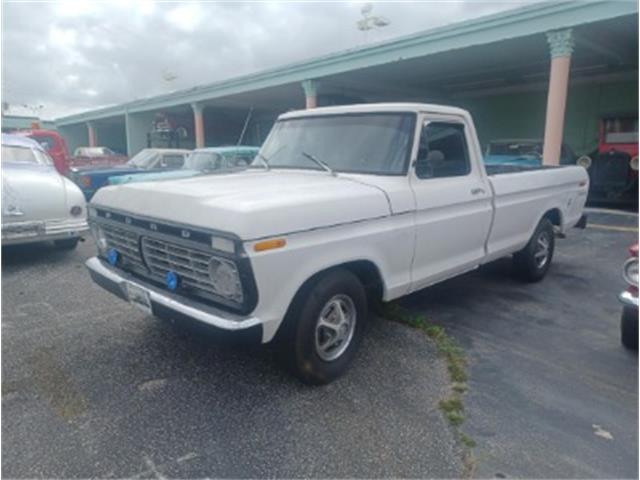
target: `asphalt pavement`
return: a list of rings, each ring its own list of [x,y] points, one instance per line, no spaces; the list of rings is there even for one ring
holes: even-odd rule
[[[2,249],[2,475],[8,478],[79,477],[368,477],[456,478],[462,473],[461,450],[436,405],[449,389],[446,367],[422,332],[376,318],[355,363],[346,376],[325,387],[305,387],[281,371],[269,349],[227,348],[211,341],[206,332],[186,330],[152,318],[94,286],[82,264],[95,248],[87,241],[72,252],[63,253],[46,246]],[[405,298],[401,304],[442,326],[463,345],[469,360],[469,392],[465,399],[465,430],[476,443],[474,476],[481,478],[524,477],[638,478],[638,357],[620,346],[618,292],[625,287],[620,273],[629,245],[637,236],[637,216],[597,211],[589,217],[594,226],[557,241],[556,258],[547,278],[539,284],[521,284],[512,278],[509,261],[501,261]]]

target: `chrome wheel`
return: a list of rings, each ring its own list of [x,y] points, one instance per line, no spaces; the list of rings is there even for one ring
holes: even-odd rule
[[[550,248],[551,240],[549,236],[548,232],[542,232],[539,236],[537,240],[534,252],[534,260],[537,268],[540,269],[546,265],[549,260]]]
[[[354,335],[357,317],[356,310],[353,300],[349,297],[343,294],[339,294],[332,297],[321,310],[315,329],[315,346],[316,352],[321,359],[327,361],[333,361],[342,355],[348,347]]]

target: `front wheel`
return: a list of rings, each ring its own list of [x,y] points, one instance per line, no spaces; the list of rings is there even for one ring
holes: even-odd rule
[[[294,302],[283,324],[284,331],[280,348],[285,367],[306,384],[326,384],[341,376],[347,369],[352,361],[362,339],[367,319],[367,303],[365,290],[358,278],[351,272],[341,269],[336,269],[320,275],[304,288]]]
[[[527,245],[520,251],[513,255],[513,262],[516,275],[527,282],[536,282],[542,280],[550,267],[553,256],[555,243],[555,237],[552,223],[547,218],[543,218],[538,225]]]
[[[638,310],[632,307],[624,307],[622,311],[620,328],[621,332],[621,341],[624,347],[631,350],[638,350]]]

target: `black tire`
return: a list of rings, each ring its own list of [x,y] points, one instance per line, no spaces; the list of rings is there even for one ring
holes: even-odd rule
[[[55,247],[61,250],[71,250],[75,249],[79,241],[79,238],[75,237],[77,238],[72,238],[59,240],[55,240],[54,243]]]
[[[286,368],[304,383],[317,385],[329,383],[343,374],[351,363],[362,340],[367,321],[367,297],[364,287],[354,274],[344,269],[333,269],[317,276],[300,290],[288,311],[277,339],[280,358]],[[333,352],[320,351],[315,338],[319,335],[327,335],[333,331],[318,326],[321,313],[336,311],[332,306],[336,301],[348,309],[341,309],[343,313],[353,306],[354,322],[353,332],[343,344],[338,342],[337,347]],[[344,349],[335,359],[328,359],[321,356],[339,352],[346,343]],[[346,327],[347,332],[352,330]]]
[[[513,262],[515,274],[521,279],[528,282],[536,282],[543,279],[550,267],[552,261],[555,243],[555,237],[552,224],[547,218],[543,218],[538,225],[527,245],[520,251],[513,255]],[[542,257],[543,242],[547,243],[546,255],[543,262]]]
[[[632,307],[624,307],[622,312],[620,325],[621,337],[621,341],[624,347],[631,350],[638,350],[638,310]]]

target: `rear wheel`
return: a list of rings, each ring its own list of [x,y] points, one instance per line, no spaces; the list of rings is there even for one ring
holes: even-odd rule
[[[303,382],[310,384],[323,384],[331,382],[345,372],[353,359],[362,339],[367,317],[367,302],[365,290],[358,278],[351,272],[341,269],[335,269],[320,275],[304,288],[294,302],[283,324],[284,331],[280,341],[280,353],[286,367]]]
[[[550,266],[553,257],[555,242],[555,238],[552,224],[547,218],[543,218],[538,225],[527,245],[520,251],[513,255],[513,261],[515,272],[521,279],[530,282],[536,282],[542,280],[546,274]]]
[[[55,240],[54,243],[55,247],[61,250],[71,250],[75,249],[79,241],[79,238],[75,237],[77,238],[72,238],[59,240]]]
[[[620,328],[621,330],[621,341],[624,347],[631,350],[638,350],[638,310],[631,307],[624,307],[622,312]]]

